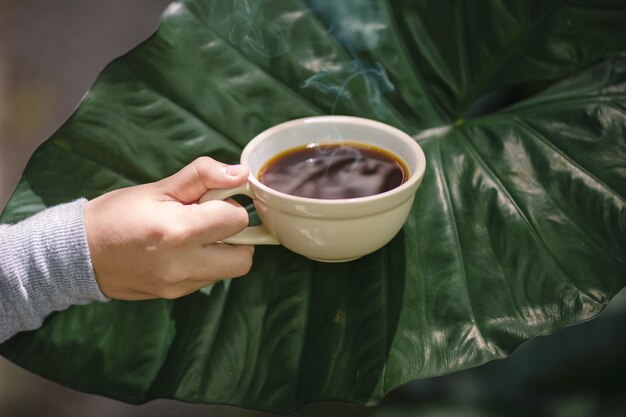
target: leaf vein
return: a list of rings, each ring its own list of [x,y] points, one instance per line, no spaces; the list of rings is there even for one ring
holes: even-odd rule
[[[402,36],[397,36],[399,50],[413,70],[413,73],[426,97],[442,121],[450,122],[451,118],[441,109],[440,104],[436,101],[427,85],[416,61],[412,54],[410,53],[406,42]],[[399,28],[400,26],[398,19],[393,12],[393,11],[388,8],[388,15],[390,16],[389,23],[395,30],[395,32],[401,33]]]
[[[308,326],[311,314],[311,295],[313,286],[314,266],[314,262],[310,260],[306,260],[308,264],[307,285],[305,315],[304,319],[303,332],[300,354],[296,371],[296,382],[295,395],[302,399],[301,390],[302,369],[305,358],[306,343],[308,335]]]
[[[187,9],[192,16],[206,29],[222,42],[223,45],[234,51],[247,62],[248,62],[281,87],[285,91],[295,98],[309,107],[316,113],[321,114],[325,114],[326,112],[306,98],[296,92],[293,87],[276,77],[260,65],[252,60],[238,49],[239,48],[234,47],[214,29],[208,25],[198,16],[191,10]]]
[[[558,1],[545,9],[543,14],[530,25],[527,26],[513,41],[509,47],[505,49],[505,53],[500,60],[496,62],[486,76],[476,83],[476,87],[472,90],[472,94],[468,94],[466,99],[457,117],[460,117],[467,112],[468,109],[474,99],[482,94],[489,83],[507,61],[517,50],[520,45],[533,33],[533,29],[540,24],[560,6],[560,2]]]
[[[537,244],[544,252],[550,260],[578,292],[583,296],[591,299],[595,302],[600,302],[592,296],[584,292],[577,286],[569,275],[563,268],[540,235],[536,227],[509,192],[502,182],[500,178],[480,154],[475,146],[471,141],[466,132],[462,128],[462,134],[468,140],[462,141],[469,152],[492,180],[511,204],[529,230],[531,235]]]
[[[150,181],[147,179],[141,180],[137,179],[119,171],[99,160],[88,154],[80,152],[73,150],[69,150],[63,147],[53,140],[52,145],[58,148],[64,153],[75,156],[84,160],[86,160],[118,176],[131,182],[131,185],[136,185]]]
[[[526,122],[522,121],[514,117],[513,122],[531,134],[531,137],[539,141],[561,156],[566,161],[574,168],[594,181],[623,204],[626,204],[626,199],[608,185],[586,169],[545,138],[542,134],[532,127]]]
[[[386,362],[389,345],[389,306],[389,262],[388,245],[386,245],[383,250],[383,265],[384,263],[383,271],[383,297],[385,320],[383,321],[385,325],[384,334],[384,357],[382,362],[383,364],[381,375],[381,398],[385,393]]]
[[[223,326],[224,321],[223,319],[227,304],[231,295],[230,282],[223,282],[224,288],[223,302],[220,306],[218,317],[216,321],[216,326],[215,330],[213,334],[213,339],[207,349],[204,357],[206,358],[204,366],[211,363],[211,357],[214,351],[215,344],[219,334],[220,330]],[[210,376],[208,370],[204,373],[203,371],[201,379],[200,387],[207,387],[207,381]],[[212,284],[217,286],[219,284]]]
[[[475,315],[469,290],[468,283],[467,274],[465,270],[465,263],[460,241],[452,200],[448,182],[449,182],[443,166],[441,151],[441,141],[437,141],[439,164],[434,164],[436,168],[439,171],[437,177],[440,181],[442,190],[443,190],[448,208],[448,212],[451,220],[451,226],[454,233],[455,241],[458,257],[461,275],[465,283],[463,286],[467,299],[472,322],[473,322],[481,341],[483,347],[489,348],[489,345],[483,335],[483,333],[477,320]]]
[[[145,79],[126,61],[124,62],[129,70],[135,77],[139,81],[149,89],[166,100],[185,112],[206,127],[207,129],[216,134],[226,141],[236,146],[238,150],[242,151],[243,146],[227,135],[217,129],[191,108],[183,104],[170,95],[165,93],[162,89],[149,82]]]

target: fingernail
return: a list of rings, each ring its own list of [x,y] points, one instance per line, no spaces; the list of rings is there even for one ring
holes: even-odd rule
[[[227,172],[227,175],[234,176],[238,176],[242,171],[242,165],[229,165],[226,172]]]

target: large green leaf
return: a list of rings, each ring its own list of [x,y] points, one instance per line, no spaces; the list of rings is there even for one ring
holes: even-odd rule
[[[17,221],[52,205],[82,196],[91,198],[116,188],[160,179],[202,154],[232,163],[250,138],[272,125],[298,117],[330,113],[358,115],[385,121],[413,134],[427,153],[428,169],[404,230],[384,249],[354,262],[330,265],[312,262],[279,247],[258,247],[250,275],[174,301],[118,302],[76,307],[50,317],[39,331],[19,334],[0,348],[5,357],[39,374],[74,388],[137,403],[160,397],[282,411],[316,400],[340,400],[374,405],[387,392],[408,381],[470,367],[505,356],[526,339],[594,317],[623,286],[626,273],[626,58],[619,55],[626,51],[626,6],[620,1],[573,1],[457,2],[416,1],[191,0],[172,3],[153,37],[107,67],[70,120],[34,154],[2,217],[3,222]],[[560,81],[538,95],[494,113],[463,121],[478,98],[500,88],[554,83]]]

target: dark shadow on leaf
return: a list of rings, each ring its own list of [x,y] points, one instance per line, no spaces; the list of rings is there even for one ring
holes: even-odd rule
[[[562,80],[562,78],[554,78],[556,79],[539,80],[498,89],[485,94],[477,98],[463,115],[463,119],[473,119],[497,112],[499,110],[508,107],[537,95]]]

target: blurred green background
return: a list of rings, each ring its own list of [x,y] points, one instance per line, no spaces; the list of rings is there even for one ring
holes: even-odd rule
[[[0,208],[4,205],[32,152],[66,120],[103,67],[114,58],[126,52],[152,33],[169,0],[110,0],[105,2],[94,0],[0,0]],[[622,291],[599,318],[526,343],[507,359],[490,363],[478,368],[446,376],[413,382],[391,393],[380,407],[370,408],[334,403],[313,404],[301,410],[297,416],[374,416],[378,417],[409,416],[445,417],[450,416],[624,416],[626,410],[626,292]],[[268,414],[217,406],[189,405],[161,399],[142,406],[132,406],[98,396],[78,393],[33,375],[0,358],[0,417],[17,416],[177,416],[268,416]]]

